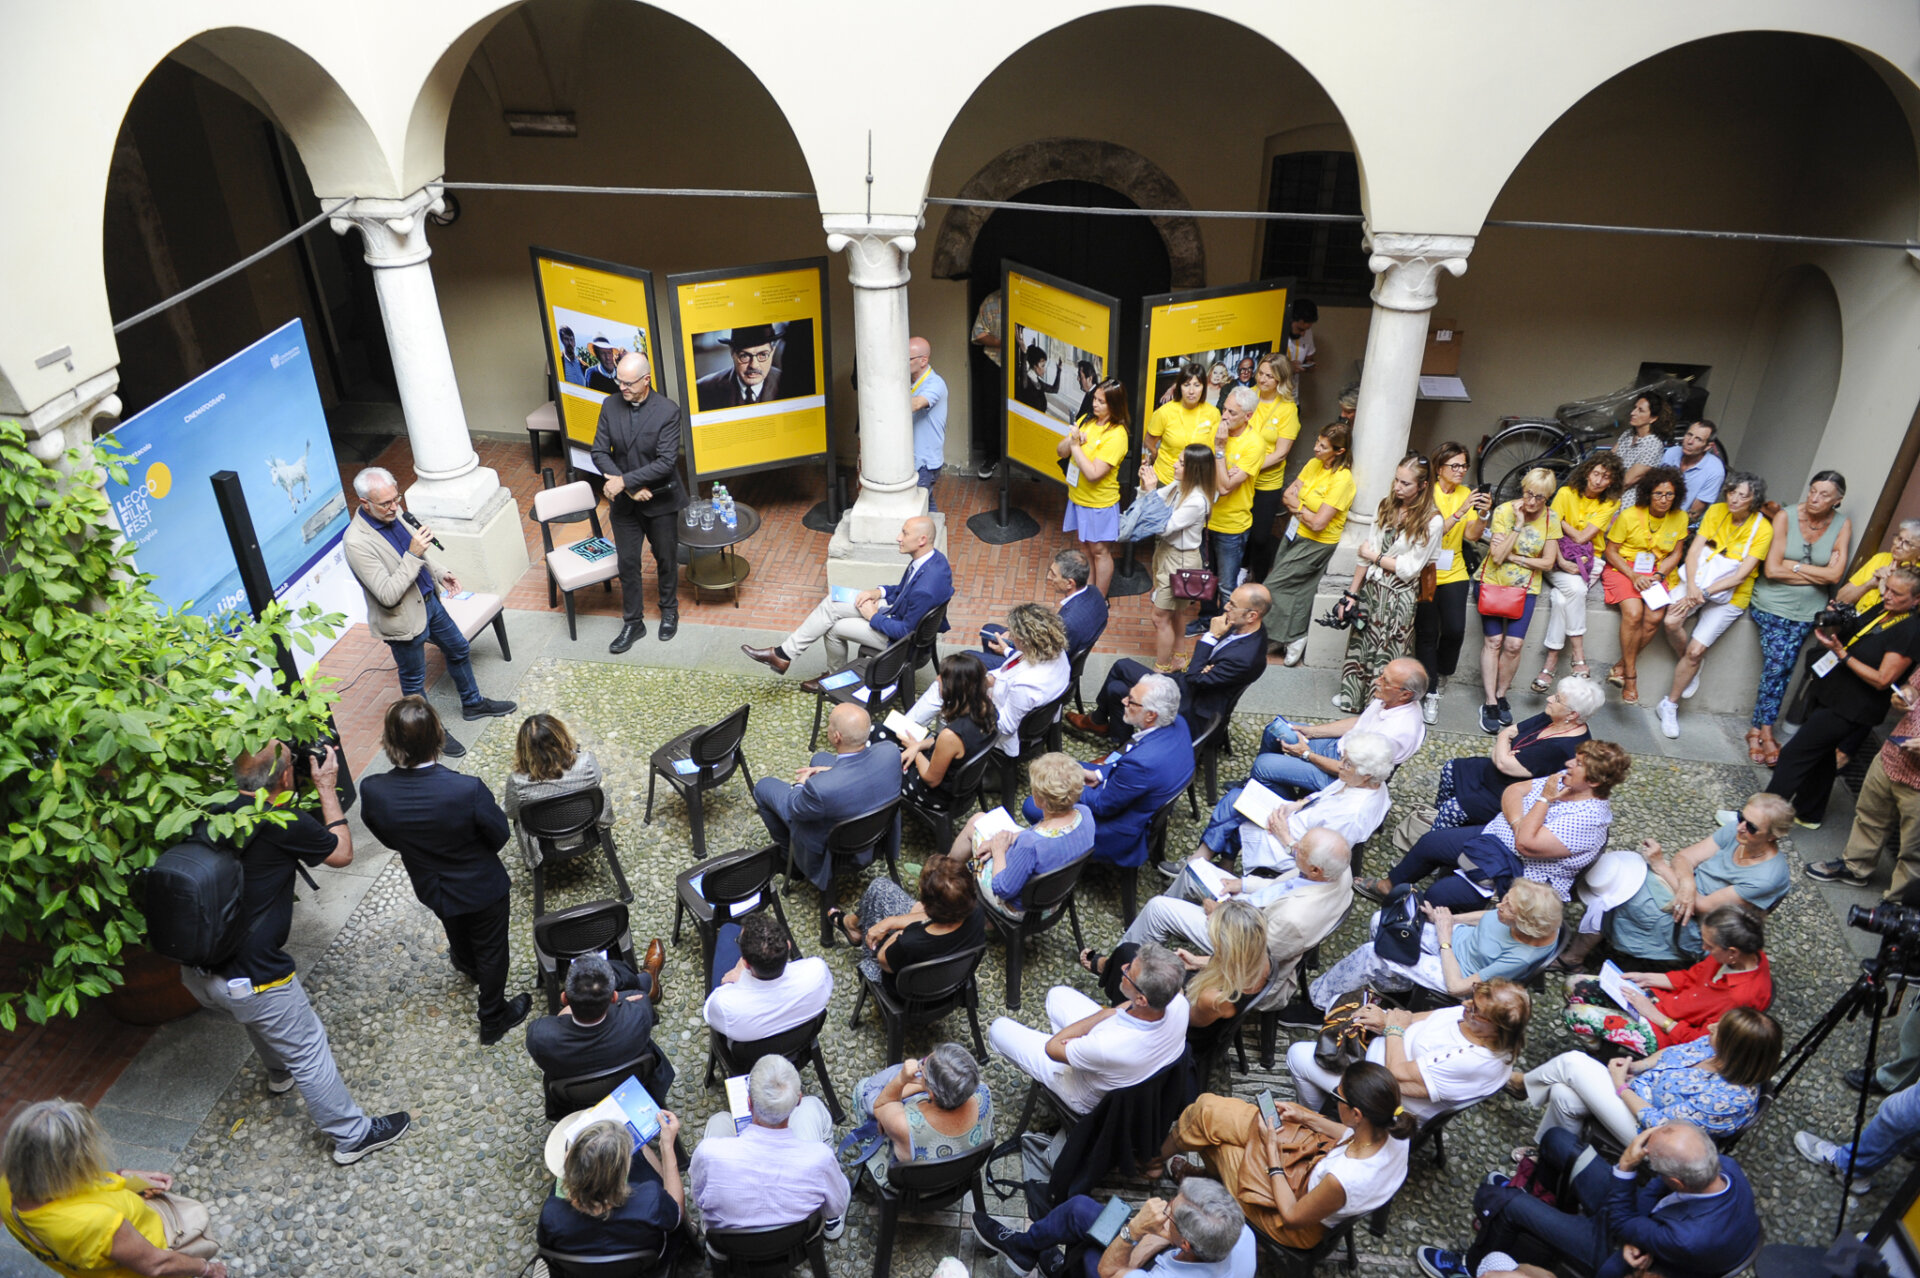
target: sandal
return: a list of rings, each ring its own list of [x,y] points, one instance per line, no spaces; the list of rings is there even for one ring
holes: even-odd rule
[[[1553,671],[1543,669],[1532,681],[1530,685],[1531,690],[1537,694],[1547,694],[1553,686]]]
[[[1750,728],[1746,735],[1746,743],[1750,762],[1760,766],[1765,760],[1765,752],[1761,730],[1757,728]]]
[[[1615,686],[1622,686],[1624,681],[1623,666],[1619,663],[1615,663],[1609,670],[1606,681]]]
[[[1571,662],[1570,670],[1574,677],[1585,679],[1590,679],[1590,666],[1585,660]]]
[[[1621,700],[1624,705],[1639,705],[1637,681],[1637,676],[1626,676],[1621,684]]]
[[[1537,1158],[1539,1151],[1539,1147],[1531,1145],[1522,1145],[1514,1148],[1510,1154],[1515,1165],[1528,1158]]]
[[[1177,1186],[1181,1184],[1187,1179],[1196,1176],[1206,1177],[1207,1173],[1204,1166],[1186,1155],[1176,1154],[1165,1160],[1163,1175]]]
[[[1093,948],[1089,947],[1081,950],[1079,956],[1079,963],[1084,969],[1097,978],[1101,977],[1104,970],[1105,956],[1097,953]]]
[[[857,925],[849,926],[846,912],[836,907],[828,910],[827,916],[833,930],[846,940],[851,948],[860,948],[864,943],[864,932],[857,930]],[[829,947],[833,945],[830,934]]]

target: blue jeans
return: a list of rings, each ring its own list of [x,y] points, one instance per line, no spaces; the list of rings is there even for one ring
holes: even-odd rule
[[[1863,1176],[1886,1164],[1920,1137],[1920,1083],[1900,1090],[1885,1098],[1863,1131],[1851,1159],[1855,1176]],[[1848,1149],[1843,1144],[1833,1158],[1834,1165],[1842,1174],[1848,1170]]]
[[[1522,1262],[1551,1265],[1570,1258],[1591,1272],[1608,1273],[1607,1263],[1617,1256],[1618,1249],[1609,1247],[1606,1226],[1597,1216],[1611,1192],[1612,1171],[1604,1159],[1593,1159],[1574,1179],[1574,1197],[1579,1201],[1568,1210],[1544,1203],[1523,1190],[1483,1185],[1475,1194],[1473,1208],[1482,1225],[1466,1260],[1471,1271],[1491,1251],[1504,1251]],[[1585,1148],[1573,1132],[1557,1128],[1547,1132],[1541,1146],[1540,1167],[1547,1184],[1555,1183],[1561,1169],[1575,1164]]]
[[[403,696],[424,695],[426,665],[424,647],[429,639],[441,649],[463,706],[472,707],[484,702],[471,668],[468,643],[458,626],[444,608],[437,593],[428,593],[425,598],[428,619],[426,628],[411,640],[388,640],[397,665],[400,688]]]
[[[933,467],[917,467],[917,482],[918,486],[927,490],[929,503],[929,511],[938,510],[933,497],[933,489],[942,472],[941,466]]]
[[[1252,777],[1270,787],[1290,787],[1287,797],[1297,797],[1324,789],[1336,778],[1308,760],[1296,758],[1281,751],[1280,746],[1301,741],[1300,734],[1282,718],[1276,718],[1263,732],[1261,752],[1252,765]],[[1338,737],[1310,738],[1306,742],[1310,754],[1329,759],[1339,759],[1341,755]]]
[[[1203,605],[1199,616],[1207,619],[1222,612],[1233,591],[1238,574],[1244,560],[1248,539],[1248,533],[1225,533],[1209,531],[1205,534],[1211,546],[1213,570],[1217,576],[1218,588],[1217,598]]]
[[[1104,1204],[1087,1195],[1077,1195],[1068,1199],[1032,1225],[1015,1240],[1009,1240],[1013,1254],[1009,1257],[1022,1269],[1033,1269],[1041,1255],[1056,1248],[1071,1248],[1081,1243],[1083,1267],[1078,1275],[1069,1269],[1063,1278],[1097,1278],[1099,1260],[1103,1250],[1088,1239],[1087,1231],[1101,1214]]]
[[[1245,787],[1234,787],[1224,793],[1214,808],[1203,833],[1201,841],[1214,855],[1216,860],[1229,859],[1239,851],[1239,825],[1244,818],[1235,810],[1234,806]]]

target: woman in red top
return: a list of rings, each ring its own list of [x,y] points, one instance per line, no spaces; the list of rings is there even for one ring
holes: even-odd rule
[[[1769,964],[1764,952],[1764,930],[1760,919],[1737,905],[1712,910],[1702,921],[1701,935],[1708,957],[1693,966],[1663,973],[1625,972],[1630,1013],[1619,1011],[1594,978],[1575,980],[1569,988],[1565,1023],[1574,1034],[1615,1044],[1638,1059],[1671,1045],[1704,1037],[1727,1010],[1738,1005],[1764,1012],[1771,1003],[1772,989]]]

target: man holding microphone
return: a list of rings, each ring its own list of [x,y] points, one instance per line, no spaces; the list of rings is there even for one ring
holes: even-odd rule
[[[608,395],[602,403],[591,453],[594,465],[605,478],[603,491],[610,504],[610,522],[617,551],[623,610],[622,626],[608,651],[617,655],[626,652],[637,639],[645,637],[642,544],[650,544],[655,565],[660,614],[659,640],[671,640],[677,631],[677,517],[690,501],[678,475],[681,428],[681,407],[652,389],[650,364],[645,354],[629,353],[617,365],[618,395]]]

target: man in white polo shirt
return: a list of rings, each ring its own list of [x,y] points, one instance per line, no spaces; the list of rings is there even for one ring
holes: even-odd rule
[[[1371,700],[1359,715],[1311,726],[1296,725],[1278,716],[1263,733],[1261,752],[1252,763],[1251,776],[1290,799],[1327,788],[1338,778],[1342,750],[1341,739],[1354,732],[1375,732],[1392,743],[1395,767],[1417,753],[1424,741],[1425,725],[1419,704],[1428,687],[1424,668],[1415,658],[1402,657],[1388,663],[1374,681]]]
[[[1041,1082],[1073,1113],[1083,1115],[1093,1110],[1107,1093],[1143,1082],[1178,1058],[1184,1046],[1190,1008],[1182,992],[1185,970],[1179,960],[1161,945],[1148,943],[1124,969],[1120,988],[1129,1001],[1122,1006],[1103,1008],[1071,986],[1056,986],[1048,992],[1047,1011],[1053,1031],[1050,1036],[1003,1016],[995,1020],[988,1035],[993,1048],[1023,1072]]]

